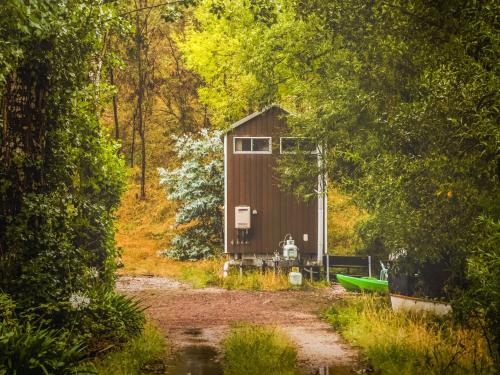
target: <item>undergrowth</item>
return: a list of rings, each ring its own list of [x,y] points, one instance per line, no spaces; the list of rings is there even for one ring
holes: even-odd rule
[[[289,375],[296,374],[297,362],[297,349],[288,337],[275,328],[248,324],[240,324],[233,327],[222,343],[224,355],[224,375],[260,375],[264,374],[269,375]]]
[[[155,327],[150,324],[147,324],[142,334],[130,340],[120,351],[112,352],[102,357],[97,359],[94,363],[98,374],[109,375],[138,375],[144,373],[144,371],[153,370],[156,364],[160,364],[165,354],[166,348],[165,342],[163,337]]]
[[[227,289],[249,290],[272,291],[296,289],[307,289],[328,287],[327,282],[310,281],[306,278],[303,277],[303,285],[299,287],[297,286],[293,286],[289,283],[287,275],[282,273],[277,274],[272,270],[268,270],[263,272],[259,270],[251,271],[245,271],[242,276],[235,268],[227,277],[222,279],[221,286]]]
[[[82,361],[84,348],[84,341],[72,338],[67,331],[44,328],[34,326],[29,322],[23,324],[16,321],[1,320],[0,323],[0,375],[15,374],[67,374],[71,373],[75,366]]]
[[[387,299],[364,296],[337,303],[324,312],[324,316],[347,340],[361,348],[378,374],[412,375],[418,372],[437,375],[494,374],[493,360],[489,355],[486,342],[478,330],[466,329],[458,325],[449,317],[440,318],[429,314],[396,313],[391,310]]]
[[[172,260],[172,264],[179,268],[179,274],[171,276],[190,283],[194,288],[201,288],[213,286],[214,287],[222,286],[222,271],[224,259],[215,258],[210,260],[190,261],[182,262],[180,261],[176,262]]]
[[[256,290],[264,290],[268,291],[277,290],[283,290],[290,289],[290,285],[288,282],[286,275],[280,274],[276,275],[271,271],[262,272],[252,271],[244,272],[242,276],[236,269],[232,272],[230,272],[228,276],[222,280],[222,286],[227,289]]]
[[[78,373],[92,373],[92,366],[89,361],[98,353],[104,352],[112,348],[122,348],[130,340],[134,340],[142,334],[145,320],[143,310],[138,301],[102,288],[95,288],[88,294],[74,294],[69,301],[61,301],[26,309],[19,309],[10,295],[0,292],[0,375],[15,374],[45,375],[50,374],[73,374],[78,367]]]
[[[193,262],[191,261],[184,262],[170,260],[171,268],[167,271],[169,276],[190,283],[194,288],[215,287],[219,287],[231,290],[246,290],[273,291],[295,289],[307,289],[329,287],[325,282],[311,282],[307,278],[303,278],[303,284],[300,288],[291,286],[286,275],[281,273],[276,275],[273,270],[267,270],[263,272],[259,270],[246,271],[241,274],[238,269],[232,268],[227,277],[223,277],[222,269],[225,258],[214,258],[212,259]]]

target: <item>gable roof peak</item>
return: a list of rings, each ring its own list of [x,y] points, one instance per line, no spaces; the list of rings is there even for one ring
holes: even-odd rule
[[[281,110],[287,114],[290,114],[290,112],[280,106],[281,105],[276,104],[272,104],[266,107],[265,107],[260,111],[255,112],[239,120],[231,125],[229,129],[230,130],[234,129],[246,123],[254,118],[259,116],[265,113],[274,108],[277,108]]]

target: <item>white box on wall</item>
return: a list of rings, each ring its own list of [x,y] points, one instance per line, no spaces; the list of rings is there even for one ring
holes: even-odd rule
[[[250,229],[251,225],[251,211],[249,206],[236,206],[235,209],[235,228],[238,229]]]

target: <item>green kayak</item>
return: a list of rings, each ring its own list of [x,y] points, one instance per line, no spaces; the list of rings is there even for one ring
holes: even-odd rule
[[[353,277],[340,274],[336,274],[337,279],[342,286],[349,291],[362,291],[384,293],[389,293],[388,285],[388,281],[380,280],[375,278],[367,277]]]

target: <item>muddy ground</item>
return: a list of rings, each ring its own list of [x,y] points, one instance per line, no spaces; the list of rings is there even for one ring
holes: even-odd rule
[[[122,277],[118,280],[117,288],[128,295],[139,297],[148,307],[147,314],[164,333],[174,352],[199,344],[207,345],[218,349],[222,339],[232,324],[238,322],[247,322],[277,326],[297,344],[301,369],[308,374],[337,374],[366,373],[365,366],[360,362],[358,350],[348,345],[327,323],[319,319],[318,312],[336,301],[343,292],[343,289],[319,289],[270,292],[252,291],[233,291],[216,288],[195,289],[187,284],[165,278],[147,277]]]

